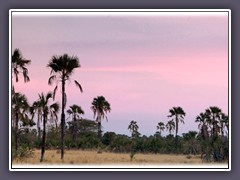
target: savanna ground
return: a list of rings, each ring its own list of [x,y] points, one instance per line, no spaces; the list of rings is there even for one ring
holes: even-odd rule
[[[170,154],[172,155],[166,154],[142,154],[136,153],[131,162],[130,153],[119,153],[103,152],[99,153],[96,151],[70,150],[66,150],[63,162],[60,158],[60,150],[47,150],[45,153],[44,162],[40,163],[40,150],[34,150],[31,156],[22,158],[15,158],[13,161],[13,165],[22,165],[26,164],[33,165],[45,164],[48,165],[55,164],[62,165],[60,164],[69,165],[110,165],[169,165],[173,164],[186,165],[202,165],[203,163],[201,159],[200,155],[176,155]],[[220,163],[223,165],[227,165],[227,163]],[[210,164],[217,164],[215,163],[207,163]]]

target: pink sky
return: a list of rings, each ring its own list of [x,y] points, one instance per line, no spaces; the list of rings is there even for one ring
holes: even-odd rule
[[[15,86],[17,90],[25,93],[31,103],[38,98],[38,93],[52,91],[55,86],[48,86],[47,81],[51,71],[45,67],[52,56],[66,54],[79,56],[81,68],[77,69],[71,79],[77,79],[82,85],[84,91],[81,95],[73,83],[67,83],[66,89],[68,96],[67,106],[74,104],[81,105],[85,112],[84,118],[93,119],[93,114],[90,109],[91,103],[94,97],[102,95],[111,103],[112,111],[108,116],[109,122],[103,121],[104,131],[114,131],[118,133],[131,135],[127,128],[131,120],[138,121],[140,134],[151,135],[156,132],[156,126],[159,121],[167,122],[169,109],[175,106],[180,106],[186,111],[185,125],[180,125],[179,134],[191,130],[197,130],[197,125],[194,121],[196,116],[210,106],[219,106],[226,114],[228,112],[228,14],[197,16],[192,15],[172,16],[163,15],[146,16],[141,16],[117,16],[113,15],[99,16],[30,16],[12,16],[12,49],[19,48],[22,52],[24,57],[32,60],[29,70],[31,82],[24,84],[22,78]],[[60,90],[56,100],[60,102]]]

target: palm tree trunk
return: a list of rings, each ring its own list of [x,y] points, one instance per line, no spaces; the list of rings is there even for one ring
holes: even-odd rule
[[[178,140],[177,136],[178,132],[178,122],[179,124],[178,119],[176,116],[176,125],[175,138],[175,151],[177,148]]]
[[[61,122],[61,159],[65,158],[64,157],[64,134],[65,118],[64,108],[65,100],[65,82],[63,77],[62,82],[62,107]]]
[[[101,122],[98,122],[98,136],[101,141]]]
[[[40,123],[40,117],[38,117],[37,125],[38,133],[38,140],[42,139],[41,138],[41,134]]]
[[[16,114],[15,127],[15,149],[16,153],[18,149],[18,124],[19,118],[18,120],[19,116],[18,118],[18,112],[16,112],[15,116]]]
[[[45,149],[46,135],[46,115],[44,115],[43,124],[43,134],[42,139],[41,156],[40,162],[42,162],[44,157]]]
[[[76,142],[76,115],[74,113],[74,116],[73,121],[74,119],[73,126],[73,141]]]

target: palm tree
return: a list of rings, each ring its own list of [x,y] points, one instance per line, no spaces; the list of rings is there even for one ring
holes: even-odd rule
[[[21,53],[19,49],[15,49],[12,56],[12,73],[14,74],[16,82],[20,81],[19,80],[18,76],[20,72],[22,73],[24,78],[24,82],[29,82],[30,80],[29,76],[28,75],[28,68],[27,70],[26,65],[29,65],[31,62],[31,60],[27,60],[24,58],[23,58]]]
[[[48,81],[49,86],[50,85],[55,81],[57,82],[57,84],[54,90],[53,95],[53,99],[55,98],[55,94],[57,90],[58,84],[58,82],[61,82],[62,86],[62,100],[61,119],[61,159],[65,158],[64,157],[64,135],[65,119],[65,115],[64,110],[66,106],[67,97],[65,91],[65,84],[67,80],[70,80],[70,76],[73,74],[74,70],[75,69],[80,67],[79,61],[78,57],[74,56],[68,56],[68,54],[64,54],[61,56],[53,56],[47,65],[47,67],[51,68],[51,76]],[[80,92],[83,92],[81,85],[75,80],[74,81],[76,85],[80,90]]]
[[[17,152],[18,148],[18,140],[19,132],[18,128],[19,124],[19,120],[20,120],[25,124],[29,124],[27,123],[31,121],[30,120],[27,113],[29,109],[29,104],[27,99],[26,96],[20,93],[15,93],[15,97],[12,99],[13,117],[15,120],[15,129],[14,127],[15,133],[15,149]]]
[[[80,115],[83,114],[84,114],[84,112],[81,107],[75,104],[69,107],[71,108],[67,110],[67,113],[70,115],[72,115],[73,125],[73,131],[72,133],[73,137],[73,141],[77,140],[76,139],[77,127],[77,118],[80,118]]]
[[[94,114],[94,119],[96,116],[96,121],[98,124],[98,136],[100,140],[102,136],[101,131],[102,133],[101,128],[101,121],[105,116],[106,120],[108,120],[106,114],[111,111],[111,108],[109,102],[105,99],[106,98],[102,96],[98,96],[98,97],[93,99],[92,105],[91,108]]]
[[[209,107],[208,110],[207,108],[205,112],[207,117],[207,121],[211,129],[212,135],[217,136],[220,131],[220,127],[219,122],[220,124],[220,118],[222,111],[221,109],[215,106],[211,106],[213,107]]]
[[[227,136],[228,136],[229,122],[229,118],[226,114],[222,113],[221,116],[220,122],[221,126],[221,134],[223,137],[224,133],[224,128],[226,127],[227,132]]]
[[[157,126],[157,130],[159,130],[159,133],[161,137],[161,131],[162,133],[165,129],[165,124],[163,122],[159,122]]]
[[[171,134],[174,129],[175,131],[175,125],[174,121],[171,120],[167,122],[166,127],[166,128],[169,132]]]
[[[129,125],[128,128],[131,132],[132,136],[132,138],[137,137],[139,134],[138,130],[139,128],[137,124],[137,122],[132,120]]]
[[[177,137],[179,124],[179,120],[182,123],[184,123],[184,117],[186,114],[182,108],[180,107],[173,107],[173,108],[169,110],[170,115],[167,117],[172,118],[172,121],[175,121],[175,148],[177,148]]]
[[[42,162],[44,158],[45,149],[46,139],[46,124],[48,119],[48,115],[51,111],[53,113],[56,118],[59,110],[59,106],[58,103],[53,103],[52,105],[48,106],[49,99],[53,97],[53,94],[50,92],[46,94],[46,97],[43,93],[39,94],[39,106],[41,109],[43,116],[43,132],[41,146],[41,155],[40,162]]]
[[[204,140],[208,140],[209,139],[209,135],[207,121],[207,117],[206,113],[201,113],[196,117],[195,122],[199,123],[198,128],[200,131],[201,135]]]
[[[19,80],[19,73],[21,73],[23,74],[24,82],[26,82],[30,81],[30,79],[28,75],[28,68],[27,70],[26,65],[29,65],[31,62],[31,60],[27,60],[24,58],[23,57],[19,49],[15,49],[12,55],[12,79],[14,75],[15,77],[15,81],[18,82]],[[12,98],[15,98],[15,92],[14,85],[13,85],[12,86]],[[15,124],[13,123],[13,129],[15,129],[14,125],[16,124],[16,121]],[[15,101],[17,101],[16,99]],[[13,81],[12,83],[13,84]]]
[[[31,107],[30,108],[30,112],[32,116],[32,121],[34,117],[37,112],[37,124],[38,138],[40,141],[41,137],[41,130],[40,123],[42,119],[43,114],[42,114],[40,101],[38,100],[39,101],[34,101]]]

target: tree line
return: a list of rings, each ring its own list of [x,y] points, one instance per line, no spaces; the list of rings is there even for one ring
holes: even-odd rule
[[[48,80],[49,85],[56,83],[54,90],[45,94],[43,92],[38,94],[38,99],[30,105],[26,97],[23,93],[15,91],[13,80],[17,83],[19,80],[19,74],[23,75],[24,82],[30,82],[27,66],[32,62],[23,57],[19,49],[15,49],[12,55],[12,138],[12,145],[14,148],[13,154],[17,156],[25,151],[27,152],[26,148],[31,149],[36,148],[41,149],[40,163],[44,160],[45,149],[60,149],[61,155],[61,159],[64,159],[64,148],[89,149],[97,148],[115,152],[130,152],[134,153],[138,152],[171,153],[185,153],[204,154],[205,159],[211,159],[219,161],[228,159],[228,116],[222,112],[220,108],[214,106],[210,107],[196,117],[195,123],[198,123],[199,132],[194,131],[190,131],[179,136],[178,131],[180,123],[184,123],[185,111],[180,107],[174,107],[169,110],[169,120],[166,124],[159,122],[156,127],[156,133],[150,137],[142,136],[138,129],[137,121],[132,120],[128,127],[131,133],[131,137],[124,135],[117,134],[114,132],[107,132],[102,135],[102,127],[101,122],[111,110],[111,106],[104,96],[94,97],[91,106],[95,121],[89,120],[82,118],[84,112],[80,105],[72,104],[67,111],[69,121],[66,123],[65,109],[66,110],[67,95],[65,90],[66,86],[66,81],[70,80],[74,70],[80,67],[78,56],[70,56],[66,54],[59,56],[53,56],[48,63],[46,67],[50,69],[50,76]],[[57,92],[59,83],[61,84],[61,105],[55,101],[55,96]],[[77,80],[74,80],[75,84],[81,93],[84,91],[81,85]],[[61,117],[60,126],[58,126],[58,112],[61,112]],[[162,131],[169,131],[169,135],[163,138]],[[175,135],[171,134],[175,131]],[[36,124],[34,118],[37,120]]]

